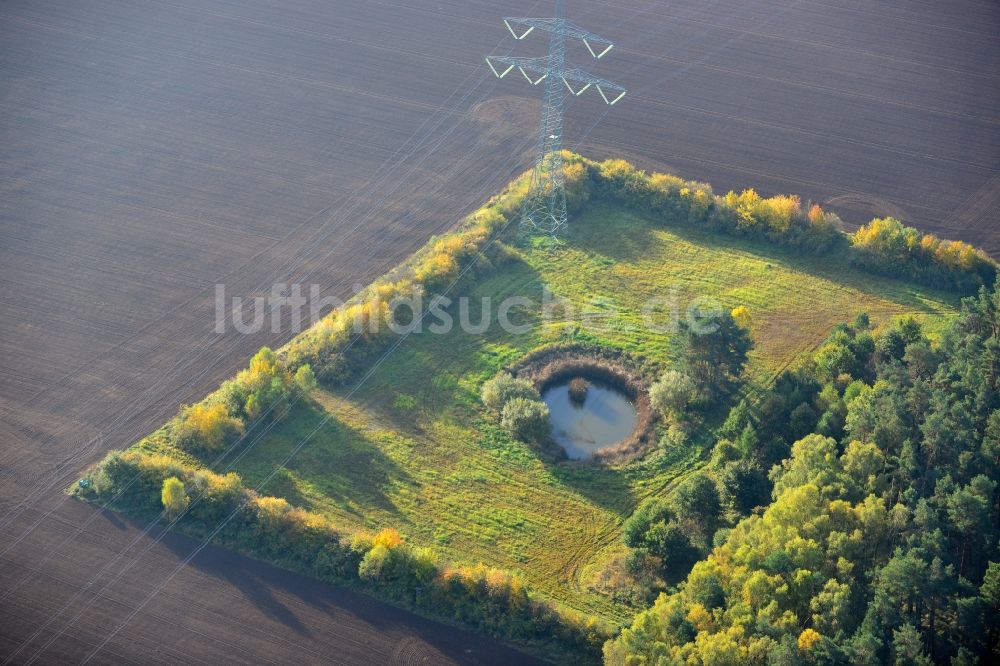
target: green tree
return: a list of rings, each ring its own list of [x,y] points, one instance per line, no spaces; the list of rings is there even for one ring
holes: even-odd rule
[[[169,519],[173,519],[180,515],[189,505],[190,499],[186,493],[184,484],[178,477],[170,477],[165,479],[162,484],[161,495],[161,501],[165,516]]]
[[[501,418],[501,425],[514,437],[523,441],[534,442],[540,442],[547,437],[550,429],[548,408],[543,402],[522,397],[515,397],[506,402],[503,408]]]
[[[758,506],[764,506],[769,502],[771,493],[771,485],[765,472],[758,466],[750,461],[741,460],[726,463],[718,474],[719,482],[720,499],[740,514],[746,515]]]
[[[820,634],[827,636],[837,636],[844,637],[854,626],[851,585],[832,579],[828,579],[822,589],[810,601],[811,618],[813,625]]]
[[[743,459],[750,459],[759,453],[760,440],[756,430],[752,424],[748,423],[744,428],[734,443],[735,448]]]
[[[980,593],[985,602],[995,611],[1000,612],[1000,562],[990,562],[983,579],[983,582],[980,588]]]
[[[262,347],[251,360],[248,368],[240,372],[228,388],[228,401],[238,402],[238,408],[250,421],[263,422],[280,419],[287,415],[290,407],[289,396],[293,378],[290,372],[274,351],[267,347]]]
[[[646,534],[651,525],[660,522],[668,522],[673,519],[673,515],[665,500],[658,497],[653,497],[642,503],[623,523],[623,542],[628,546],[634,548],[641,548],[647,545]]]
[[[729,313],[724,313],[712,322],[693,327],[687,322],[680,322],[674,341],[681,368],[709,398],[714,398],[729,393],[741,377],[749,354],[754,346],[748,331],[737,324]]]
[[[718,431],[717,434],[720,439],[736,440],[747,426],[753,426],[754,422],[753,413],[749,404],[746,400],[741,400],[738,404],[731,409],[725,421]]]
[[[295,384],[301,393],[305,395],[308,395],[318,388],[318,383],[316,377],[309,364],[304,364],[297,369],[294,378]]]
[[[833,498],[842,496],[845,492],[842,462],[838,455],[838,445],[834,439],[812,434],[794,443],[790,457],[772,470],[771,475],[774,482],[774,496],[778,497],[786,490],[808,484],[813,484],[819,488],[820,492]]]
[[[669,503],[678,523],[684,526],[696,539],[700,546],[707,548],[717,527],[721,507],[717,485],[705,473],[696,473],[689,476],[679,484],[670,497]]]
[[[997,484],[984,476],[978,476],[967,486],[956,489],[945,498],[947,516],[961,538],[959,549],[959,575],[965,575],[968,553],[971,547],[977,552],[981,552],[982,542],[992,536],[992,505]]]
[[[854,376],[858,371],[858,360],[848,344],[844,341],[837,340],[825,343],[820,349],[815,358],[815,362],[821,373],[821,377],[826,380],[832,380],[843,374]]]
[[[670,370],[663,374],[660,379],[651,386],[649,391],[651,404],[654,409],[663,416],[679,418],[687,407],[697,398],[697,388],[693,380],[685,374],[675,370]]]
[[[813,432],[817,424],[819,416],[813,408],[808,402],[802,402],[789,414],[789,429],[793,437],[797,439]]]
[[[979,590],[980,597],[983,601],[986,611],[986,619],[985,626],[989,629],[988,644],[997,647],[1000,630],[1000,562],[989,562],[982,584]]]
[[[540,396],[538,392],[530,382],[524,379],[516,378],[506,372],[501,372],[484,383],[481,390],[481,399],[487,408],[497,413],[502,411],[507,402],[515,398],[523,398],[531,400],[539,400]]]
[[[660,521],[650,526],[644,536],[644,540],[649,553],[660,559],[661,563],[661,573],[667,581],[675,581],[683,578],[698,559],[700,552],[691,542],[684,529],[676,523]]]
[[[913,625],[906,624],[893,632],[893,663],[897,666],[933,666],[933,661],[925,652],[921,635]]]

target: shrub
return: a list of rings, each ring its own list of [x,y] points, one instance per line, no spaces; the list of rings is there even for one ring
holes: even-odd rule
[[[394,400],[393,405],[394,409],[404,411],[408,411],[416,408],[416,400],[413,396],[406,394],[398,394]]]
[[[295,385],[302,394],[308,395],[318,387],[318,383],[314,372],[309,364],[303,364],[296,372],[294,378]]]
[[[242,389],[246,397],[242,410],[247,419],[262,420],[279,419],[286,415],[289,408],[289,391],[292,379],[288,370],[278,359],[275,353],[269,347],[263,347],[251,360],[248,368],[237,374],[235,380]]]
[[[515,398],[523,398],[531,400],[540,400],[540,394],[529,381],[516,378],[506,372],[501,372],[483,384],[481,391],[481,399],[487,408],[498,413],[502,411],[507,402]]]
[[[189,505],[190,499],[186,494],[185,487],[182,481],[176,477],[169,477],[163,481],[161,493],[161,502],[163,506],[165,516],[169,518],[174,518],[180,515]]]
[[[395,548],[399,546],[403,543],[402,537],[398,531],[392,528],[386,528],[377,533],[372,540],[373,545],[377,546],[381,545],[390,548]]]
[[[377,580],[381,578],[391,555],[390,549],[385,544],[376,544],[365,555],[359,565],[358,574],[361,579],[366,580]]]
[[[501,419],[501,425],[514,437],[522,441],[537,442],[541,441],[547,436],[549,429],[549,409],[543,402],[522,397],[517,397],[508,401],[503,407]]]
[[[234,472],[230,472],[224,475],[220,475],[207,471],[199,471],[194,474],[194,483],[201,493],[201,500],[192,511],[198,519],[207,523],[218,522],[227,518],[244,500],[246,491],[243,486],[241,478]]]
[[[903,225],[899,220],[889,217],[874,220],[858,229],[851,237],[852,263],[873,272],[909,278],[928,285],[972,292],[983,286],[991,286],[996,278],[996,265],[988,255],[964,242],[938,239],[934,234],[924,234],[914,228]]]
[[[636,509],[623,523],[623,541],[627,546],[636,548],[645,546],[645,534],[651,525],[658,522],[672,520],[673,515],[665,500],[658,497],[654,497],[647,500]]]
[[[730,313],[734,321],[742,328],[749,329],[752,320],[749,308],[744,305],[741,305],[734,308]]]
[[[672,416],[677,417],[697,398],[697,388],[694,382],[687,374],[674,370],[670,370],[663,374],[662,378],[650,387],[650,401],[653,408],[664,417]]]
[[[586,399],[587,394],[589,387],[589,383],[586,379],[579,377],[570,380],[568,387],[569,398],[577,403],[583,403]]]
[[[764,199],[751,188],[740,193],[730,192],[723,196],[715,196],[709,185],[684,180],[668,174],[654,173],[649,175],[623,160],[610,160],[596,165],[594,172],[598,192],[625,205],[648,212],[670,223],[692,225],[706,225],[728,234],[758,238],[812,252],[825,252],[843,242],[842,223],[836,215],[824,212],[820,206],[814,205],[805,213],[798,197],[786,194]]]
[[[565,180],[564,184],[567,202],[567,207],[570,212],[576,211],[582,208],[590,198],[589,168],[582,162],[572,162],[565,165],[564,172]]]
[[[684,424],[680,422],[673,422],[668,425],[664,433],[658,442],[658,446],[665,452],[676,452],[685,447],[689,437],[688,427]]]
[[[994,284],[997,264],[985,253],[964,242],[939,239],[932,234],[924,234],[892,218],[876,219],[849,237],[844,234],[842,221],[835,214],[826,212],[816,203],[805,208],[795,195],[781,195],[765,198],[752,189],[715,196],[708,185],[686,181],[671,175],[655,173],[649,175],[623,160],[610,160],[600,163],[588,163],[596,193],[635,209],[650,213],[670,224],[705,225],[723,233],[763,240],[815,253],[824,253],[840,247],[850,246],[852,263],[871,272],[907,277],[932,286],[968,292]]]
[[[392,314],[386,305],[398,297],[409,297],[416,293],[434,294],[466,276],[473,277],[511,259],[510,250],[497,240],[506,237],[499,233],[507,229],[510,234],[517,228],[508,222],[518,214],[528,191],[530,181],[527,175],[509,185],[505,191],[466,218],[461,228],[442,237],[433,238],[407,262],[392,272],[389,277],[372,285],[348,304],[329,313],[315,325],[289,343],[286,352],[289,366],[295,367],[308,362],[323,383],[339,383],[346,380],[371,357],[381,351],[391,338],[391,331],[387,325]],[[569,205],[577,207],[589,196],[589,165],[579,156],[570,156],[566,162]]]
[[[109,453],[85,478],[102,482],[73,488],[76,494],[98,501],[108,501],[128,488],[126,499],[129,512],[151,518],[161,512],[173,517],[188,509],[182,529],[200,537],[225,520],[227,526],[215,536],[215,542],[327,580],[361,582],[381,596],[417,605],[437,615],[502,637],[546,641],[547,645],[590,660],[608,636],[607,629],[579,617],[559,612],[549,604],[531,600],[521,580],[508,572],[479,565],[472,567],[448,567],[439,564],[432,550],[408,546],[396,529],[385,529],[372,536],[357,535],[348,547],[332,524],[323,516],[293,506],[280,497],[260,497],[244,488],[238,474],[221,475],[187,466],[165,456],[134,451]]]
[[[214,453],[220,451],[239,436],[243,428],[242,421],[231,416],[225,403],[221,402],[207,403],[203,402],[182,409],[176,432],[177,442],[180,447],[196,453]]]

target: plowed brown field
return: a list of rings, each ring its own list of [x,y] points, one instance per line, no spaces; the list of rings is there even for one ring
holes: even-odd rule
[[[498,16],[545,13],[548,3],[475,1],[199,0],[8,0],[0,5],[0,655],[17,662],[78,662],[120,625],[197,544],[171,534],[157,544],[134,525],[66,499],[60,490],[108,449],[127,445],[242,366],[256,347],[285,341],[292,333],[214,334],[213,285],[223,282],[233,296],[264,295],[274,282],[317,283],[340,297],[387,269],[470,210],[530,163],[537,92],[513,77],[497,82],[480,63],[488,51],[541,54],[542,38],[513,43]],[[595,96],[570,102],[566,146],[594,157],[618,156],[726,188],[753,186],[766,193],[791,191],[827,204],[854,224],[885,213],[1000,254],[1000,6],[990,0],[853,2],[828,0],[570,1],[570,18],[620,43],[596,64],[574,47],[571,57],[632,91],[610,114]],[[210,547],[177,575],[98,652],[96,662],[508,663],[524,659],[503,646]],[[97,591],[101,599],[79,615]]]

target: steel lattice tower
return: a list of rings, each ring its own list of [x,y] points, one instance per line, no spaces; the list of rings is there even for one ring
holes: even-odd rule
[[[578,96],[593,85],[607,105],[615,105],[625,94],[625,89],[616,84],[593,76],[582,70],[565,66],[566,37],[580,39],[594,58],[599,59],[609,52],[613,46],[612,42],[572,24],[564,18],[564,0],[556,0],[556,13],[554,18],[529,18],[505,17],[503,21],[516,40],[522,40],[537,28],[549,33],[548,56],[539,58],[522,58],[502,56],[486,56],[486,62],[497,77],[502,79],[516,67],[533,86],[545,82],[539,132],[537,161],[532,173],[529,195],[524,205],[521,220],[522,231],[534,230],[556,235],[566,226],[567,216],[562,153],[565,86],[572,95]],[[514,28],[526,29],[519,35]],[[573,84],[580,85],[575,90]]]

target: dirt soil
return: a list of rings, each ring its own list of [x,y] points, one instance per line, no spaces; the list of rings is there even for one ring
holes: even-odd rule
[[[418,1],[112,0],[7,0],[0,7],[0,570],[0,654],[17,662],[78,662],[122,624],[96,656],[96,662],[511,663],[518,659],[500,645],[210,547],[170,578],[196,543],[173,535],[157,543],[134,525],[65,498],[60,490],[109,449],[125,447],[242,366],[257,347],[287,341],[292,329],[248,335],[214,333],[214,285],[243,298],[267,294],[273,282],[315,283],[341,297],[403,259],[431,235],[445,230],[530,163],[538,91],[513,77],[496,82],[481,63],[489,50],[539,56],[543,40],[512,41],[498,16],[546,13],[547,2]],[[571,47],[569,57],[632,91],[611,113],[590,93],[568,104],[566,146],[594,157],[621,156],[725,189],[752,185],[765,194],[790,191],[824,203],[854,224],[885,213],[1000,254],[996,214],[1000,198],[1000,6],[989,0],[891,0],[877,4],[815,0],[739,0],[617,3],[570,1],[570,18],[620,43],[604,60],[587,62],[583,48]]]

